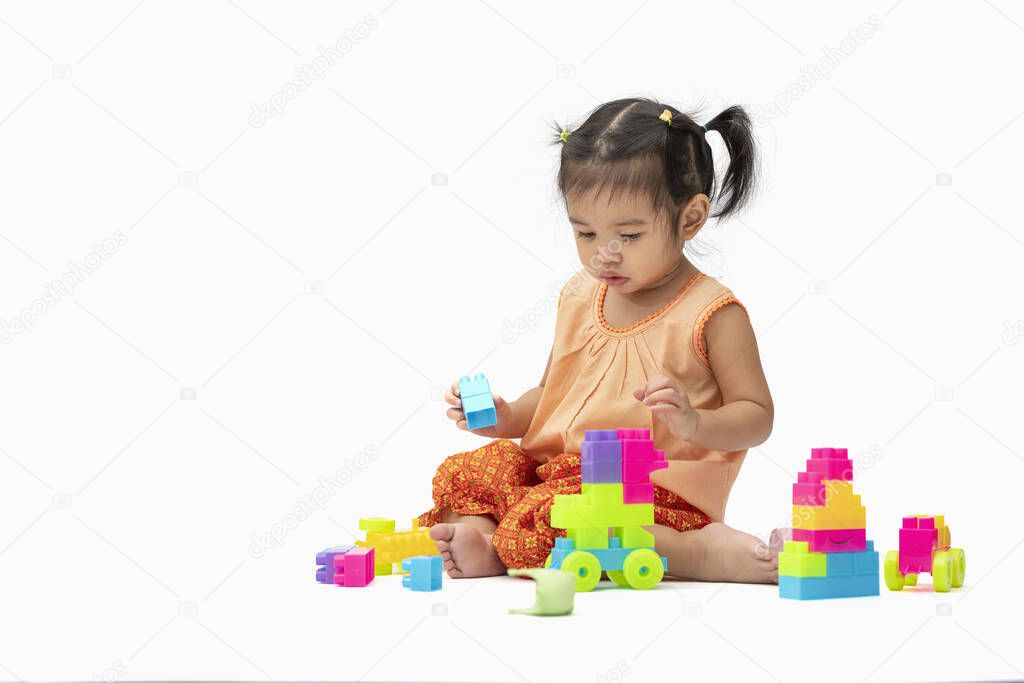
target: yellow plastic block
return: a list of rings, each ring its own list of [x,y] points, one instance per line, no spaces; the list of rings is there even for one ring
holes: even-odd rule
[[[815,530],[834,529],[861,529],[866,528],[866,509],[863,505],[853,506],[815,506],[793,505],[792,520],[793,529]]]
[[[825,506],[835,505],[842,506],[861,505],[860,496],[853,494],[853,487],[852,482],[843,480],[824,480],[823,484],[825,488]]]
[[[824,553],[808,552],[808,542],[786,541],[783,550],[778,557],[779,564],[778,568],[780,576],[807,577],[827,577],[827,559]]]
[[[429,529],[417,527],[414,519],[413,529],[394,532],[394,521],[383,518],[362,518],[359,523],[360,529],[367,531],[366,540],[356,541],[356,547],[373,547],[375,551],[375,573],[383,575],[392,574],[392,566],[407,558],[422,555],[439,555],[435,542],[429,536]],[[393,573],[404,573],[399,570]]]

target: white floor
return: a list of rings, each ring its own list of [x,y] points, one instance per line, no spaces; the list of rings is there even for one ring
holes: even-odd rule
[[[401,587],[399,576],[380,577],[364,590],[315,584],[310,578],[277,574],[300,566],[281,555],[282,562],[246,560],[191,603],[111,550],[110,571],[96,564],[76,567],[74,557],[52,556],[35,581],[20,587],[5,581],[0,678],[39,680],[239,679],[244,680],[379,680],[640,681],[670,678],[764,680],[960,680],[1022,677],[1018,630],[998,626],[1020,620],[1021,593],[1013,583],[1016,562],[1008,562],[959,592],[936,596],[925,578],[917,590],[871,598],[802,603],[778,599],[775,587],[667,582],[647,593],[620,589],[605,581],[592,593],[577,595],[575,614],[569,617],[543,618],[507,615],[506,608],[533,604],[533,582],[505,577],[474,580],[445,580],[442,591],[416,594]]]

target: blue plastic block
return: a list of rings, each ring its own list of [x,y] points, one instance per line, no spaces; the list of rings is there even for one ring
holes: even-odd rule
[[[417,591],[431,591],[440,590],[442,583],[442,562],[440,554],[431,556],[420,556],[404,559],[401,563],[401,570],[411,572],[401,578],[404,587]]]
[[[871,550],[872,544],[869,540],[868,545],[869,550],[850,554],[854,556],[854,574],[859,575],[879,575],[879,553]]]
[[[316,558],[316,562],[318,566],[316,572],[316,581],[322,583],[333,584],[335,571],[334,562],[334,557],[340,554],[344,554],[356,546],[350,544],[327,548],[317,553]]]
[[[460,398],[462,405],[462,409],[466,417],[468,430],[473,430],[496,425],[496,412],[488,381],[483,373],[476,373],[472,378],[465,376],[460,379],[459,384]]]
[[[877,573],[873,575],[865,574],[859,575],[832,577],[801,577],[779,576],[779,597],[800,600],[806,600],[874,596],[879,596],[879,578]]]
[[[832,553],[825,553],[826,557],[826,577],[851,576],[855,574],[854,565],[855,564],[853,556],[858,553],[846,552],[836,552]]]
[[[597,455],[585,453],[581,457],[582,479],[583,483],[620,483],[622,479],[622,469],[621,454],[617,457],[613,455]]]
[[[621,571],[626,557],[638,548],[622,548],[622,539],[617,537],[609,537],[608,542],[609,547],[605,549],[589,549],[585,551],[598,558],[602,571]],[[551,553],[551,561],[550,568],[559,569],[565,558],[577,549],[572,538],[555,538],[555,546]],[[663,567],[667,572],[667,558],[661,557]]]

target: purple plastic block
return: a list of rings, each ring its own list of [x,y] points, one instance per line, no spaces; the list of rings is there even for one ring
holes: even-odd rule
[[[808,542],[810,552],[824,552],[824,553],[865,551],[867,543],[865,529],[810,530],[803,529],[792,529],[792,540]]]
[[[593,457],[582,455],[582,482],[587,483],[618,483],[622,481],[622,463],[621,458]]]
[[[321,583],[333,583],[335,571],[334,566],[334,559],[337,555],[346,553],[356,546],[350,544],[349,545],[337,546],[327,548],[317,553],[316,558],[316,562],[318,566],[316,573],[316,580]]]
[[[647,483],[623,483],[623,502],[627,504],[652,504],[654,501],[654,488],[653,484]]]
[[[621,461],[622,453],[622,445],[616,436],[616,431],[612,430],[587,430],[585,433],[585,438],[581,443],[581,455],[585,457],[589,455],[601,458],[613,457]]]

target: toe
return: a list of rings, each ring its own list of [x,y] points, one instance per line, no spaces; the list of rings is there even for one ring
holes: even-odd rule
[[[429,531],[430,538],[436,541],[441,541],[450,542],[454,533],[454,525],[445,523],[432,526]]]
[[[435,541],[438,551],[443,554],[450,551],[450,543],[447,541],[439,540]]]

